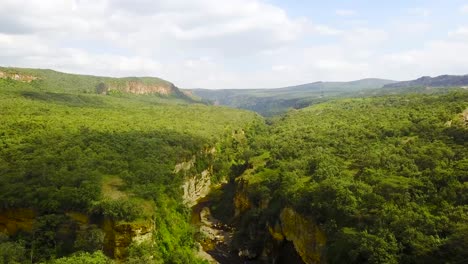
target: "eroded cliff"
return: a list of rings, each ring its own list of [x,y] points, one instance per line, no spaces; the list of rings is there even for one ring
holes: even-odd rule
[[[8,72],[0,71],[0,79],[11,79],[17,81],[25,82],[29,83],[35,80],[38,80],[39,78],[35,76],[29,75],[28,74],[12,73]]]
[[[302,263],[313,264],[326,263],[324,252],[327,240],[325,232],[315,223],[313,219],[300,213],[291,207],[283,207],[276,216],[261,223],[263,217],[259,216],[259,212],[269,208],[269,201],[264,199],[262,200],[253,200],[249,193],[252,186],[246,178],[241,177],[236,180],[236,189],[233,201],[235,208],[235,216],[241,224],[240,230],[237,234],[237,245],[240,255],[248,259],[257,259],[262,260],[267,263]]]

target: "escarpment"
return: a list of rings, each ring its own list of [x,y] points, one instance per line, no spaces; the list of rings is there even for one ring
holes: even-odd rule
[[[77,212],[67,212],[64,219],[56,228],[55,240],[59,241],[70,250],[77,245],[76,237],[85,236],[89,245],[80,245],[83,246],[92,247],[93,250],[101,249],[109,256],[119,260],[127,258],[128,248],[132,243],[140,243],[152,241],[153,237],[154,225],[152,221],[128,222],[116,221],[108,217],[95,216]],[[43,217],[33,210],[24,208],[22,209],[12,209],[0,211],[0,232],[10,236],[15,236],[21,233],[31,234],[34,235],[39,232],[43,232],[39,228]],[[94,230],[93,240],[91,240],[90,234],[90,230]]]
[[[98,93],[108,93],[114,91],[118,91],[126,93],[136,94],[140,95],[151,94],[157,94],[165,96],[184,94],[176,87],[172,83],[160,82],[146,82],[146,83],[139,79],[135,78],[135,80],[125,80],[120,83],[113,83],[105,84],[102,90],[98,91]]]
[[[325,249],[327,238],[325,232],[315,223],[313,219],[300,213],[291,207],[285,207],[281,209],[278,215],[262,223],[260,219],[249,219],[253,212],[265,209],[269,207],[269,200],[253,200],[249,195],[249,188],[252,188],[248,180],[241,177],[236,182],[237,186],[233,201],[235,208],[235,216],[239,221],[244,223],[237,235],[237,245],[239,252],[244,258],[261,260],[267,263],[304,263],[311,264],[326,263],[325,256]]]
[[[190,160],[186,161],[176,164],[174,169],[174,173],[178,174],[179,173],[183,175],[184,181],[182,186],[183,192],[183,197],[182,197],[184,204],[190,207],[194,206],[199,199],[206,197],[209,193],[211,189],[212,182],[211,178],[213,174],[213,164],[210,162],[215,154],[216,150],[215,148],[209,148],[209,149],[201,151],[198,155],[194,155]],[[198,165],[197,163],[197,161],[204,164]]]
[[[0,79],[11,79],[17,81],[29,83],[35,80],[38,80],[39,78],[35,76],[26,74],[14,73],[0,71]]]

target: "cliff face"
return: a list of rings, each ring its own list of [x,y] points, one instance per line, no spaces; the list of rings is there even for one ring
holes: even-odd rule
[[[183,200],[186,205],[190,207],[194,206],[198,200],[205,197],[209,194],[211,187],[212,183],[211,178],[213,169],[211,164],[200,173],[197,173],[192,170],[194,167],[197,160],[196,156],[192,156],[194,157],[190,160],[182,162],[176,165],[174,169],[174,173],[183,173],[185,178],[184,182],[182,186],[183,192]],[[214,155],[216,149],[212,148],[207,150],[202,151],[201,155],[206,156]]]
[[[97,227],[104,232],[103,249],[106,254],[119,260],[124,259],[127,255],[128,246],[133,242],[140,243],[152,240],[154,225],[151,221],[132,223],[124,223],[114,221],[108,218],[96,219],[91,219],[91,217],[85,214],[77,212],[68,212],[67,215],[74,225],[65,225],[60,227],[61,232],[68,236],[72,236],[77,233],[88,229],[93,226]],[[30,209],[15,209],[0,212],[0,232],[12,236],[16,234],[20,231],[31,233],[36,222],[36,213]]]
[[[236,180],[236,189],[233,201],[234,205],[235,213],[235,217],[239,217],[243,213],[247,211],[253,207],[253,205],[249,198],[248,193],[248,181],[244,179],[241,178]]]
[[[211,172],[207,169],[200,174],[191,176],[186,179],[182,187],[184,192],[183,195],[183,200],[186,205],[190,207],[194,206],[198,200],[205,197],[209,194],[211,186]]]
[[[128,248],[132,242],[140,243],[145,242],[152,241],[153,235],[154,226],[151,222],[139,223],[123,223],[115,222],[109,219],[105,219],[102,225],[102,228],[105,234],[104,245],[104,250],[108,255],[117,259],[123,259],[127,256]]]
[[[117,90],[127,93],[140,94],[138,95],[149,94],[157,94],[167,96],[177,94],[178,90],[174,85],[170,84],[147,84],[137,80],[135,81],[128,81],[123,85],[108,85],[108,91]]]
[[[35,212],[30,209],[9,209],[11,210],[0,211],[0,232],[5,233],[9,235],[13,235],[20,231],[31,232],[33,228],[34,220],[36,216]]]
[[[0,72],[0,79],[10,79],[18,81],[30,83],[34,80],[36,80],[40,78],[30,75],[15,73],[9,73],[1,71]]]
[[[258,253],[250,254],[252,258],[260,258],[269,263],[303,263],[312,264],[327,263],[324,259],[324,251],[327,239],[325,233],[312,219],[301,214],[291,208],[287,207],[282,209],[277,219],[266,223],[266,227],[252,222],[246,227],[248,235],[245,239],[245,244],[249,244],[248,240],[252,241],[261,237],[262,245],[260,249],[248,248],[241,248],[240,252],[247,251],[252,252],[256,251]],[[241,218],[252,209],[264,209],[268,207],[268,201],[260,201],[254,202],[249,197],[249,182],[241,177],[236,182],[236,190],[233,201],[235,208],[236,218]]]
[[[311,220],[300,214],[291,208],[285,208],[281,211],[279,222],[276,223],[274,228],[269,227],[269,232],[275,240],[281,241],[286,240],[292,242],[296,251],[305,263],[312,264],[323,263],[322,255],[326,242],[326,237],[324,232]]]

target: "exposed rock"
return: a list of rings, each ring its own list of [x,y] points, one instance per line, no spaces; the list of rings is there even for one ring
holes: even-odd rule
[[[196,201],[208,195],[210,191],[211,185],[211,174],[209,170],[204,170],[200,175],[196,175],[188,177],[185,181],[182,187],[183,189],[183,199],[184,203],[190,207],[196,204]]]
[[[194,206],[198,200],[205,197],[209,194],[211,187],[212,183],[211,178],[212,174],[212,170],[211,166],[207,168],[199,174],[190,175],[190,171],[194,166],[196,162],[196,156],[193,156],[193,158],[187,161],[176,164],[174,169],[174,173],[184,173],[185,177],[186,177],[182,186],[183,190],[183,200],[186,205],[190,207]],[[202,151],[202,155],[213,155],[217,149],[213,148],[208,148]]]
[[[468,124],[468,108],[464,110],[461,115],[462,117],[463,122],[466,124]]]
[[[324,232],[310,219],[300,214],[291,208],[283,208],[276,222],[263,227],[253,222],[248,224],[246,240],[256,241],[265,232],[272,237],[264,240],[261,258],[268,262],[275,261],[280,257],[279,252],[286,244],[292,243],[294,251],[298,254],[297,258],[303,261],[293,263],[299,263],[303,262],[309,264],[324,263],[323,251],[326,244],[326,237]],[[249,188],[249,181],[241,177],[236,180],[236,190],[234,198],[235,214],[236,217],[242,217],[243,213],[254,208],[266,208],[268,205],[268,201],[258,201],[254,202],[250,199],[248,194]],[[252,248],[239,247],[240,254],[253,257],[253,253],[259,253]]]
[[[323,253],[326,243],[326,237],[324,232],[311,220],[303,216],[291,208],[284,208],[280,214],[281,232],[279,232],[279,226],[269,230],[273,237],[280,238],[282,236],[287,240],[293,242],[294,247],[304,262],[308,264],[323,263],[323,258],[322,260]]]
[[[9,235],[15,235],[19,231],[31,232],[32,230],[36,215],[34,211],[30,209],[11,209],[5,210],[0,212],[0,231]]]
[[[0,79],[11,79],[17,81],[30,83],[34,80],[36,80],[40,78],[30,75],[28,75],[16,73],[9,73],[1,71],[0,72]]]
[[[107,218],[93,223],[88,215],[77,212],[67,212],[66,215],[76,222],[78,230],[84,230],[91,225],[94,224],[100,228],[105,234],[104,241],[104,250],[106,254],[117,259],[124,259],[127,255],[128,246],[133,242],[140,243],[152,240],[154,227],[154,224],[150,221],[134,223],[123,223],[115,222]],[[11,209],[0,212],[0,232],[5,233],[10,236],[15,235],[18,231],[31,232],[33,228],[37,215],[32,209]],[[71,228],[69,225],[62,227],[64,234],[76,231]]]
[[[108,86],[107,91],[117,90],[128,93],[139,94],[139,95],[146,94],[158,94],[166,96],[174,94],[180,91],[172,84],[147,84],[141,81],[136,80],[134,81],[127,81],[124,86],[118,85],[112,85],[112,84]]]
[[[248,193],[248,181],[242,178],[239,178],[236,182],[236,190],[234,198],[235,216],[236,218],[244,212],[252,208],[253,207],[252,203],[249,198]]]
[[[194,165],[196,160],[196,158],[194,155],[193,158],[188,161],[186,161],[179,163],[175,165],[174,173],[179,173],[181,171],[187,171],[191,169]]]
[[[229,249],[232,241],[234,232],[232,228],[216,219],[211,214],[209,207],[201,207],[207,202],[199,204],[195,207],[193,213],[197,214],[197,221],[193,222],[194,218],[191,222],[198,227],[203,238],[200,242],[199,256],[211,263],[240,263],[240,259]]]
[[[243,249],[238,251],[240,252],[238,253],[239,257],[241,257],[247,259],[255,259],[257,256],[256,252],[252,251],[248,249]]]
[[[104,245],[104,249],[107,254],[117,259],[123,259],[127,256],[128,248],[132,242],[140,243],[150,241],[152,241],[154,225],[150,222],[142,223],[121,223],[115,222],[109,219],[105,219],[102,228],[105,234]]]

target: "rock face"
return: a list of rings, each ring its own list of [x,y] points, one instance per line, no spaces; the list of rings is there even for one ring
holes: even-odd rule
[[[1,71],[0,72],[0,79],[12,79],[16,81],[25,82],[29,83],[35,80],[40,79],[36,77],[35,76],[22,74],[14,73],[9,73]]]
[[[72,234],[80,230],[85,230],[92,225],[99,227],[105,233],[103,247],[104,251],[108,256],[116,258],[118,260],[124,259],[127,255],[128,246],[133,242],[140,243],[148,241],[152,241],[154,228],[154,224],[150,221],[134,223],[122,223],[113,221],[107,218],[96,220],[91,220],[90,216],[77,212],[67,212],[66,215],[77,224],[74,230],[69,227],[65,227],[64,232],[68,234]],[[19,231],[23,231],[29,233],[33,231],[33,227],[37,216],[33,210],[29,209],[15,209],[13,210],[7,210],[0,212],[0,232],[4,233],[11,236],[15,235]]]
[[[184,182],[182,186],[183,192],[183,200],[186,205],[190,207],[194,206],[198,200],[207,196],[210,192],[212,183],[211,178],[213,169],[211,165],[200,173],[195,173],[190,170],[195,166],[195,164],[197,159],[194,155],[191,160],[185,161],[175,165],[174,173],[183,173],[185,177]],[[202,151],[202,155],[214,155],[216,149],[213,148]]]
[[[102,228],[105,234],[104,243],[104,250],[106,254],[117,259],[124,259],[127,255],[128,248],[132,242],[139,243],[152,241],[153,236],[154,226],[151,222],[141,223],[121,223],[115,222],[109,219],[105,219],[103,223]]]
[[[235,217],[239,217],[242,213],[247,211],[252,208],[252,204],[248,196],[248,181],[241,178],[236,181],[236,190],[233,201],[235,210]]]
[[[0,232],[5,233],[9,235],[13,235],[20,231],[31,232],[33,227],[34,222],[36,215],[34,211],[30,209],[9,209],[11,210],[0,211]]]
[[[305,263],[310,264],[323,263],[322,254],[326,244],[326,237],[324,232],[312,221],[301,215],[291,208],[284,208],[280,215],[280,227],[278,226],[274,232],[269,231],[275,239],[281,240],[285,239],[292,242],[297,252]],[[279,228],[282,232],[277,232]]]
[[[182,187],[184,192],[183,195],[183,199],[184,203],[191,207],[196,204],[197,200],[205,197],[209,194],[211,186],[211,174],[209,170],[205,170],[199,175],[195,175],[187,178],[184,183]]]
[[[139,94],[139,95],[146,94],[158,94],[166,96],[179,92],[175,86],[171,84],[146,84],[140,81],[127,81],[124,86],[109,85],[108,91],[117,90],[128,93]]]
[[[244,239],[251,240],[259,239],[257,237],[265,237],[261,252],[257,251],[261,259],[269,263],[305,263],[310,264],[327,263],[324,259],[324,251],[326,244],[326,236],[323,230],[315,224],[313,220],[299,213],[291,208],[287,207],[282,209],[278,217],[273,223],[269,222],[264,227],[255,223],[249,223],[247,228],[249,235]],[[243,214],[252,209],[265,209],[268,205],[268,201],[253,202],[249,197],[249,181],[240,177],[236,182],[236,190],[233,201],[235,208],[235,218],[242,218]],[[249,256],[253,256],[251,248],[239,248],[242,254],[249,252]],[[291,253],[285,253],[285,249],[291,247]]]

